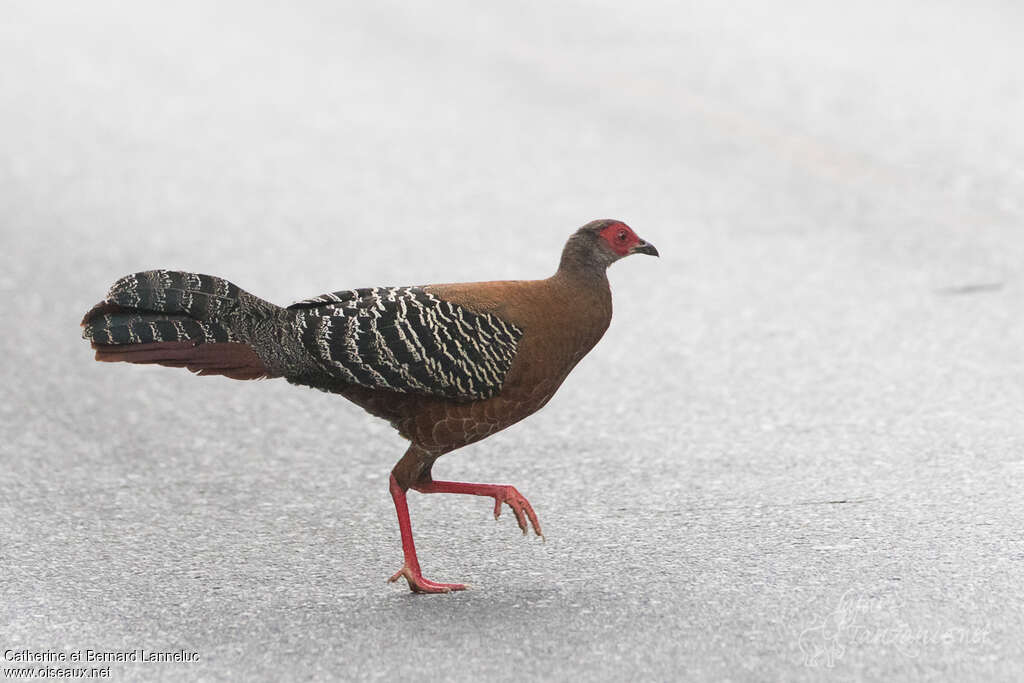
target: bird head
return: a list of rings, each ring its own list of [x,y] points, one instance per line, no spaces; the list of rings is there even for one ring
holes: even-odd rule
[[[615,261],[632,254],[643,254],[660,256],[656,248],[636,235],[630,227],[621,221],[610,219],[600,219],[586,224],[570,237],[563,251],[560,270],[567,269],[588,272],[602,272]]]

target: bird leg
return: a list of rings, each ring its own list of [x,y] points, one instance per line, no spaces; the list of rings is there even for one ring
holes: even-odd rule
[[[396,581],[403,576],[407,581],[411,591],[419,593],[447,593],[453,591],[466,590],[467,586],[463,584],[450,584],[433,582],[423,578],[419,564],[412,534],[410,519],[406,499],[406,489],[399,485],[393,473],[390,478],[390,491],[396,508],[402,541],[404,557],[404,566],[388,580],[389,584]]]
[[[502,504],[508,504],[516,515],[517,523],[525,536],[528,532],[527,520],[531,524],[537,536],[543,537],[539,521],[532,507],[528,501],[515,487],[508,485],[501,485],[443,481],[430,481],[414,484],[412,488],[422,493],[442,493],[465,494],[491,497],[495,499],[494,515],[495,519],[499,518],[502,511]]]

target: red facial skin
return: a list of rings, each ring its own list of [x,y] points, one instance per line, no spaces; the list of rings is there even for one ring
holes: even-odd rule
[[[616,222],[611,224],[599,233],[599,234],[609,245],[613,251],[621,256],[627,256],[631,249],[642,241],[626,224],[620,222]]]

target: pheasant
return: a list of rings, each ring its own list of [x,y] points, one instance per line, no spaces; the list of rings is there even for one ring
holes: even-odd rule
[[[514,486],[433,480],[430,470],[439,456],[485,438],[543,408],[574,367],[600,339],[612,320],[612,303],[606,268],[629,254],[659,254],[621,221],[604,219],[588,223],[568,238],[556,273],[547,279],[358,289],[324,294],[283,308],[256,297],[219,277],[163,270],[141,272],[118,279],[106,298],[83,316],[83,337],[91,342],[97,360],[184,367],[200,375],[220,375],[239,380],[282,377],[292,383],[342,395],[373,415],[386,419],[411,444],[390,474],[389,489],[397,512],[405,564],[388,582],[404,577],[413,592],[444,593],[466,589],[464,584],[435,582],[424,578],[417,558],[406,500],[407,490],[493,497],[495,518],[509,504],[524,535],[530,526],[541,537],[541,525],[530,503]]]

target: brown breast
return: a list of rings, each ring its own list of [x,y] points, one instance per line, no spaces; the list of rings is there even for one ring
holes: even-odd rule
[[[391,392],[347,386],[342,394],[373,414],[389,420],[403,436],[430,453],[439,455],[484,438],[521,420],[544,406],[572,369],[603,335],[611,320],[611,298],[607,282],[581,284],[557,276],[544,280],[432,285],[424,288],[439,297],[477,311],[493,313],[523,329],[515,358],[499,394],[486,400],[460,402],[443,398]]]

